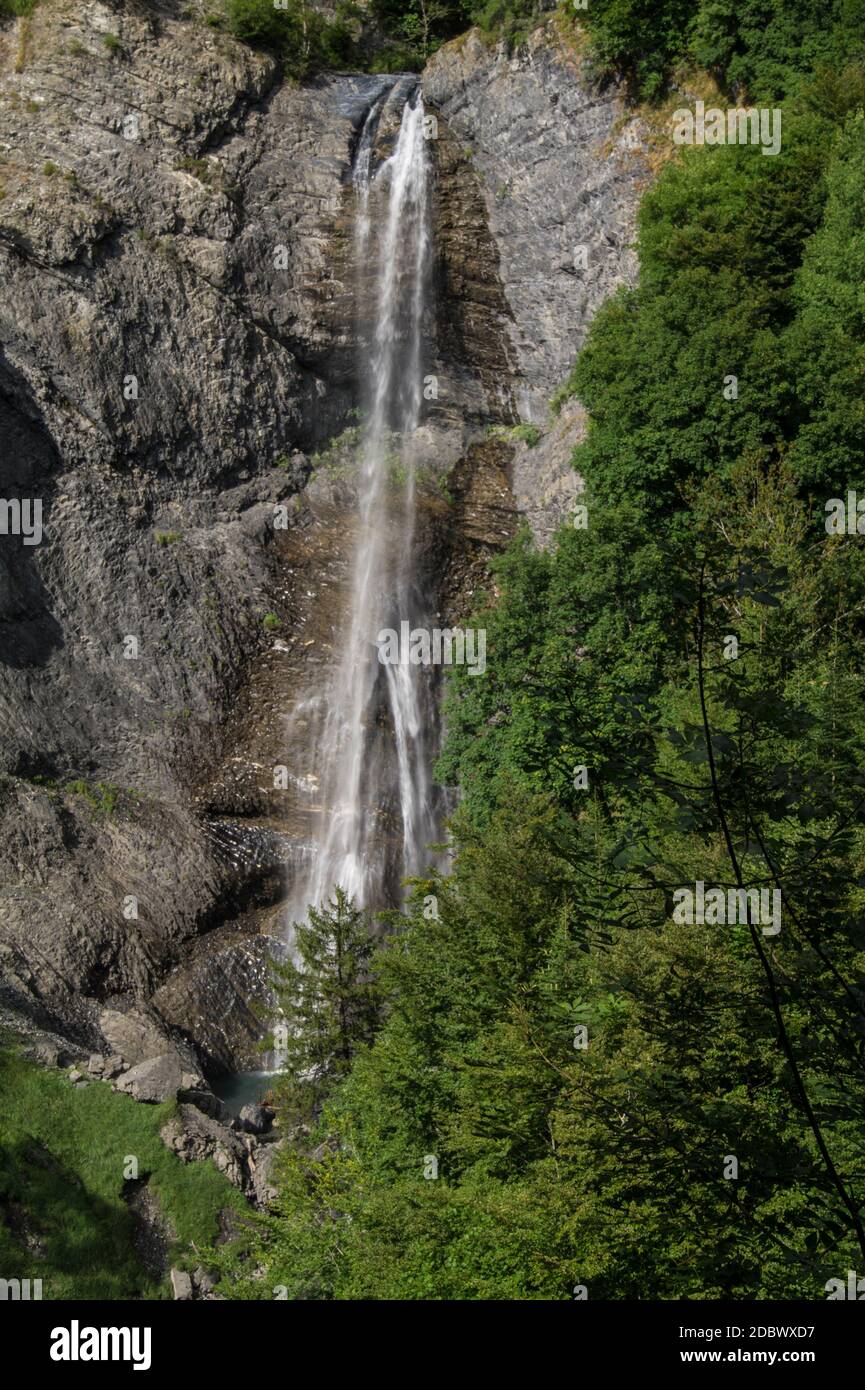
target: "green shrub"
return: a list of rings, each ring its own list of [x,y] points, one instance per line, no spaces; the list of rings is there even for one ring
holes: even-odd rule
[[[17,17],[30,15],[36,7],[38,0],[0,0],[0,19]]]
[[[77,779],[66,786],[65,791],[69,795],[75,795],[82,796],[89,804],[96,815],[101,818],[109,818],[117,808],[119,789],[103,782],[92,784],[87,783],[84,779]]]

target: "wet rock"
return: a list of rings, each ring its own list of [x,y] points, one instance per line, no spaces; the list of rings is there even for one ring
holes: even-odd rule
[[[206,26],[194,6],[160,5],[157,18],[135,0],[38,6],[27,22],[26,62],[18,62],[21,20],[0,23],[0,145],[4,194],[0,208],[0,342],[0,494],[42,498],[45,534],[37,547],[4,547],[0,570],[4,655],[0,676],[0,841],[2,996],[15,1009],[91,1050],[106,1048],[136,1064],[160,1049],[99,1031],[100,1005],[151,998],[194,938],[243,910],[248,875],[212,843],[190,804],[190,785],[205,780],[248,661],[268,639],[260,620],[274,605],[272,500],[290,496],[306,477],[308,453],[341,428],[352,402],[349,381],[355,346],[334,244],[350,244],[343,218],[354,141],[369,105],[394,78],[329,74],[305,88],[280,80],[275,60]],[[102,43],[107,26],[120,35],[122,55],[114,58]],[[285,269],[275,269],[276,247],[285,247]]]
[[[205,1114],[218,1121],[224,1121],[226,1114],[226,1110],[222,1101],[209,1090],[202,1090],[194,1089],[182,1089],[179,1093],[179,1098],[182,1102],[193,1106]]]
[[[255,911],[242,915],[236,922],[215,931],[190,946],[185,960],[170,973],[152,997],[164,1020],[194,1035],[203,1064],[211,1075],[223,1071],[250,1070],[261,1064],[257,1048],[262,1032],[260,1006],[266,1003],[269,983],[272,936],[280,929],[279,908],[271,919],[266,911]],[[275,881],[273,891],[281,897],[281,881]]]

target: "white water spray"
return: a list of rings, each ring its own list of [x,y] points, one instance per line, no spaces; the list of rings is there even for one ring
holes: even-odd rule
[[[429,670],[415,665],[382,665],[378,660],[377,633],[408,619],[414,627],[427,624],[428,615],[417,580],[415,545],[416,486],[413,435],[419,424],[423,393],[423,333],[430,267],[429,171],[420,94],[405,107],[393,155],[373,171],[373,153],[381,103],[371,111],[358,144],[354,172],[356,200],[355,244],[363,351],[360,365],[361,395],[365,416],[358,463],[357,522],[348,598],[325,715],[314,735],[315,774],[319,791],[318,833],[290,895],[290,921],[305,917],[308,905],[326,901],[338,884],[359,903],[376,909],[398,901],[400,879],[423,866],[426,847],[435,837],[436,823],[429,767],[435,713]]]

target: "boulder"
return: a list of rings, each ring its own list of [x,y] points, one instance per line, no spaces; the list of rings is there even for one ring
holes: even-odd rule
[[[252,1188],[256,1203],[261,1208],[267,1208],[279,1194],[275,1179],[278,1168],[279,1159],[286,1146],[286,1140],[280,1140],[274,1143],[260,1146],[256,1151],[255,1164],[252,1176]]]
[[[161,1103],[176,1096],[181,1086],[182,1073],[180,1060],[174,1052],[167,1052],[134,1066],[115,1082],[115,1089],[131,1095],[137,1100],[148,1103]]]
[[[119,1054],[132,1066],[164,1053],[172,1046],[166,1029],[144,1011],[139,1009],[133,1009],[126,1012],[106,1008],[100,1013],[99,1022],[100,1030],[108,1043],[112,1054]]]
[[[33,1049],[33,1057],[39,1064],[45,1067],[59,1067],[61,1064],[61,1053],[59,1048],[52,1043],[46,1042],[40,1042]]]
[[[173,1292],[173,1296],[176,1301],[185,1301],[193,1299],[193,1288],[191,1276],[184,1271],[173,1269],[169,1272]]]
[[[263,1134],[269,1129],[272,1122],[272,1112],[262,1105],[250,1103],[242,1107],[237,1118],[237,1128],[251,1134]]]
[[[179,1099],[183,1102],[193,1106],[205,1114],[218,1121],[223,1121],[226,1114],[225,1106],[221,1100],[209,1090],[192,1087],[180,1089]]]
[[[191,1105],[181,1104],[177,1114],[159,1131],[164,1144],[186,1163],[210,1158],[218,1170],[241,1190],[247,1186],[247,1153],[240,1139],[227,1128]]]

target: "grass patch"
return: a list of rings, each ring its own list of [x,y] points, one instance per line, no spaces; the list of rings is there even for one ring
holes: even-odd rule
[[[18,17],[31,15],[36,7],[38,0],[0,0],[0,19]]]
[[[521,423],[514,426],[490,426],[487,432],[487,439],[500,439],[508,442],[525,443],[528,447],[533,448],[538,444],[543,436],[543,432],[538,426],[528,423]]]
[[[44,1299],[155,1299],[172,1297],[166,1281],[158,1282],[142,1267],[133,1247],[134,1223],[123,1198],[124,1172],[130,1155],[137,1159],[139,1178],[149,1175],[149,1185],[177,1235],[170,1257],[175,1264],[196,1256],[192,1248],[214,1242],[219,1232],[219,1212],[226,1207],[245,1213],[247,1203],[210,1162],[185,1166],[159,1139],[159,1130],[173,1114],[174,1101],[158,1106],[141,1105],[99,1081],[75,1090],[64,1076],[40,1069],[6,1048],[0,1051],[0,1264],[6,1277],[42,1278]]]
[[[213,175],[213,167],[210,161],[204,158],[184,157],[175,166],[176,170],[190,173],[200,182],[206,185],[210,185]]]
[[[117,809],[119,789],[105,783],[88,784],[84,779],[77,779],[65,787],[65,794],[83,796],[97,817],[108,819]]]

